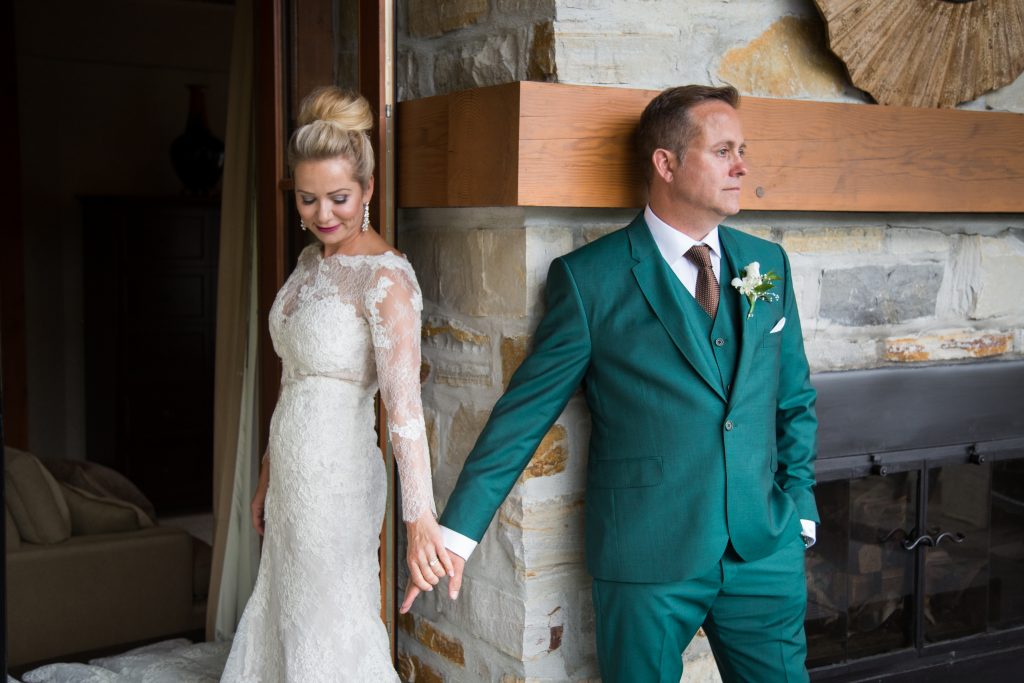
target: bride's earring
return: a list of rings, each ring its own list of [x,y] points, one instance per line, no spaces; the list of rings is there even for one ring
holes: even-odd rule
[[[307,230],[307,226],[306,225],[302,219],[301,218],[299,223],[302,230],[305,231]]]
[[[364,203],[363,220],[361,226],[361,231],[365,233],[368,229],[370,224],[369,207],[369,203]]]

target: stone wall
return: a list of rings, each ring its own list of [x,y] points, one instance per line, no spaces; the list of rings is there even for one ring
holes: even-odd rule
[[[400,4],[398,72],[400,100],[520,79],[656,88],[685,82],[732,83],[745,95],[856,102],[869,99],[849,83],[843,66],[825,49],[824,28],[811,0],[695,0],[681,4],[641,0],[408,0]],[[782,244],[790,254],[809,358],[814,372],[927,363],[1017,358],[1024,355],[1024,299],[1019,295],[1024,271],[1024,215],[954,215],[743,212],[729,224]],[[577,395],[558,420],[498,514],[467,568],[467,580],[458,603],[430,594],[400,624],[399,645],[402,674],[414,681],[597,681],[590,585],[582,558],[582,505],[589,421],[583,400]],[[480,209],[400,211],[399,244],[415,265],[426,299],[424,342],[424,394],[439,509],[443,507],[465,458],[510,375],[530,347],[530,336],[542,313],[542,285],[551,259],[628,223],[635,210]],[[963,107],[1024,112],[1024,77]],[[686,654],[685,681],[718,681],[707,642],[699,633]]]

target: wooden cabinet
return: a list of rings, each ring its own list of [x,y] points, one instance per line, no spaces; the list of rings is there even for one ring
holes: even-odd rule
[[[210,510],[212,493],[212,450],[216,285],[219,224],[219,199],[118,197],[88,197],[82,199],[87,458],[124,472],[153,502],[159,513]]]

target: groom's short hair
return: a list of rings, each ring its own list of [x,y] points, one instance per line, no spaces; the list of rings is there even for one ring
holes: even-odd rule
[[[641,116],[636,132],[636,147],[646,183],[650,184],[653,171],[652,158],[654,151],[660,148],[672,151],[682,160],[688,144],[699,131],[693,123],[689,114],[694,107],[705,101],[718,100],[725,102],[734,108],[738,108],[740,98],[737,90],[732,86],[715,87],[700,85],[686,85],[666,89],[649,102]]]

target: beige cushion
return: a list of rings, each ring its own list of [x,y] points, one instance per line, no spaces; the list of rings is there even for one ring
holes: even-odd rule
[[[5,505],[5,528],[6,550],[7,552],[18,549],[21,545],[19,533],[9,510]]]
[[[44,466],[32,455],[8,446],[5,450],[5,498],[21,538],[28,543],[45,544],[57,543],[69,539],[71,532],[70,514],[58,484]]]
[[[69,508],[73,535],[77,536],[82,535],[112,533],[130,531],[153,526],[152,520],[142,511],[132,504],[112,498],[102,497],[66,484],[60,484],[61,488]]]
[[[58,481],[105,498],[113,498],[131,503],[141,509],[151,519],[156,517],[155,510],[148,498],[126,477],[117,471],[94,462],[86,461],[47,458],[41,460]]]

